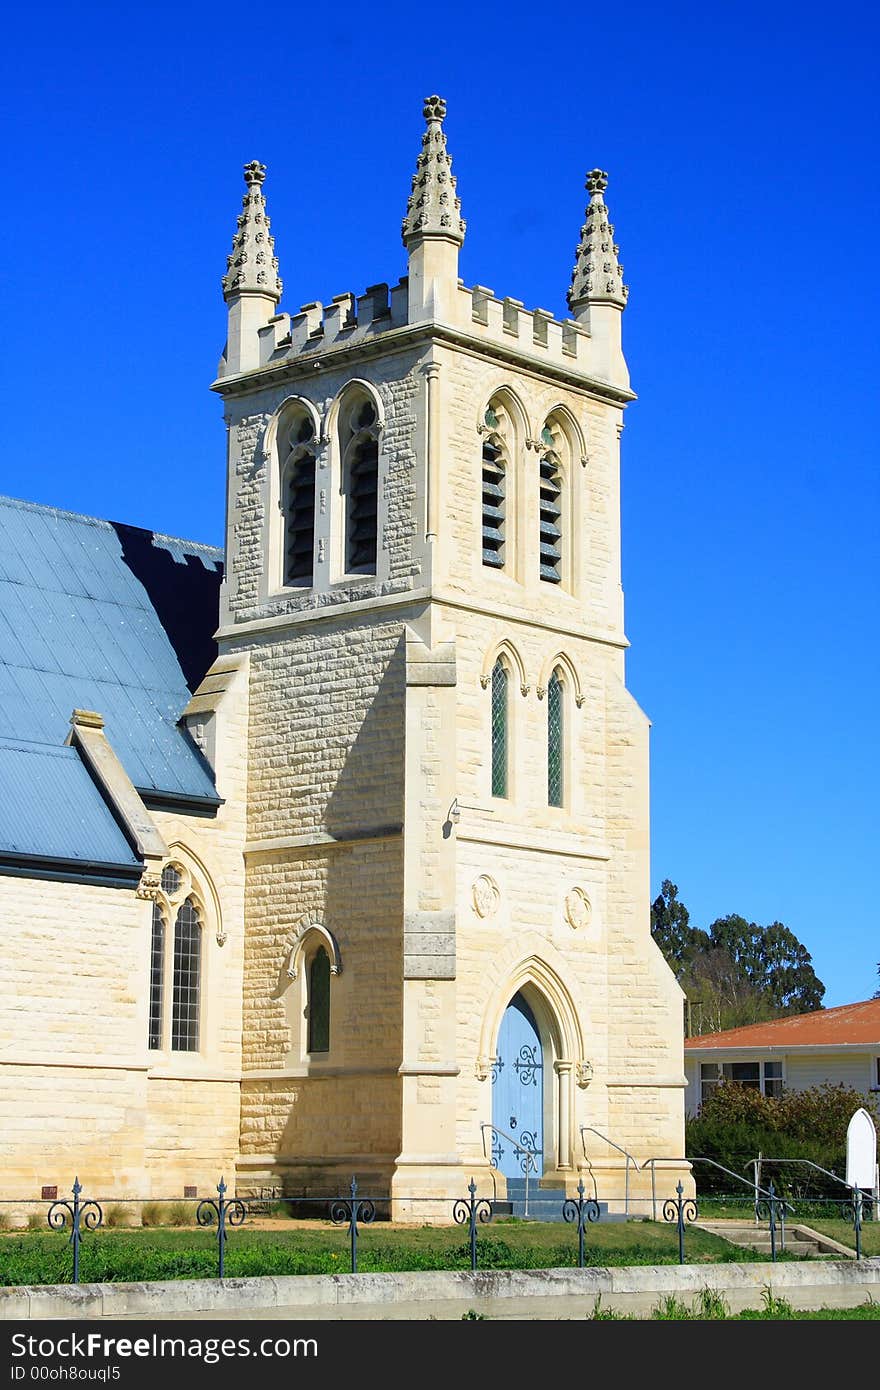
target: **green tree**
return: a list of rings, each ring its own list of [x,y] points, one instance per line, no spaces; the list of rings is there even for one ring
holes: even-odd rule
[[[767,1000],[774,1016],[808,1012],[821,1008],[825,987],[813,971],[811,955],[791,931],[778,921],[762,926],[734,914],[714,921],[709,928],[709,953],[722,949],[727,953],[743,981]]]
[[[678,886],[666,878],[661,885],[661,892],[651,905],[651,930],[653,938],[679,980],[695,956],[705,951],[710,941],[706,932],[690,926],[688,909],[678,898]]]

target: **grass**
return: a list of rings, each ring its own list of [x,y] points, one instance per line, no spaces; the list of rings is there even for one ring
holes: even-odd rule
[[[145,1227],[141,1229],[108,1229],[84,1234],[80,1254],[80,1275],[83,1282],[148,1280],[215,1277],[217,1270],[216,1230]],[[229,1277],[347,1272],[351,1266],[348,1228],[297,1226],[287,1221],[273,1229],[239,1228],[229,1232],[224,1269]],[[363,1272],[470,1268],[467,1232],[459,1227],[396,1227],[381,1223],[359,1230],[358,1267]],[[562,1224],[508,1221],[481,1228],[478,1237],[478,1265],[481,1269],[574,1267],[577,1261],[577,1239],[573,1227]],[[589,1266],[674,1264],[678,1262],[677,1230],[663,1223],[639,1222],[598,1224],[589,1230],[585,1261]],[[42,1231],[4,1235],[0,1241],[0,1285],[59,1283],[70,1280],[72,1254],[67,1241],[70,1233]],[[761,1256],[734,1246],[707,1232],[688,1227],[684,1251],[688,1264],[757,1261]]]
[[[880,1320],[880,1304],[869,1298],[862,1304],[848,1308],[795,1309],[786,1299],[774,1295],[771,1288],[764,1288],[762,1295],[762,1308],[745,1310],[732,1314],[725,1299],[714,1290],[704,1288],[689,1305],[675,1295],[667,1295],[651,1311],[650,1320]],[[601,1306],[601,1298],[596,1298],[590,1320],[641,1320],[634,1316]]]

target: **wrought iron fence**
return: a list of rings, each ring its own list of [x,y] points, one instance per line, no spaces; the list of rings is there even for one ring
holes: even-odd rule
[[[349,1238],[349,1262],[351,1273],[358,1273],[358,1241],[362,1229],[390,1210],[389,1198],[363,1195],[354,1176],[348,1192],[332,1196],[283,1197],[275,1189],[244,1197],[229,1196],[225,1180],[221,1177],[214,1196],[196,1200],[195,1188],[189,1195],[196,1225],[214,1229],[216,1241],[216,1269],[218,1278],[226,1277],[226,1250],[229,1232],[244,1225],[251,1216],[267,1215],[280,1208],[291,1214],[318,1216],[336,1226],[347,1226]],[[105,1210],[125,1205],[154,1206],[163,1202],[180,1205],[180,1199],[111,1199],[83,1198],[83,1188],[77,1176],[73,1183],[71,1200],[55,1198],[47,1203],[45,1218],[49,1230],[71,1229],[67,1245],[72,1248],[72,1282],[80,1283],[81,1247],[85,1235],[106,1227]],[[409,1204],[431,1203],[432,1219],[439,1224],[455,1223],[468,1229],[467,1255],[472,1272],[480,1267],[479,1229],[493,1220],[496,1205],[491,1197],[480,1195],[472,1176],[464,1198],[410,1197]],[[796,1205],[776,1192],[772,1182],[755,1197],[754,1184],[733,1174],[752,1190],[750,1196],[712,1197],[713,1206],[723,1200],[739,1204],[754,1214],[755,1223],[766,1222],[770,1238],[770,1257],[773,1262],[785,1251],[786,1220],[796,1213]],[[679,1179],[673,1196],[634,1198],[628,1193],[626,1207],[644,1206],[644,1220],[657,1220],[676,1225],[679,1264],[686,1261],[687,1229],[699,1219],[698,1203],[686,1195]],[[589,1226],[608,1216],[608,1205],[586,1195],[583,1180],[578,1181],[577,1196],[559,1201],[559,1226],[574,1226],[577,1239],[577,1266],[583,1268],[586,1262],[586,1239]],[[867,1203],[861,1190],[852,1189],[845,1200],[824,1198],[824,1215],[846,1219],[853,1229],[856,1259],[862,1259],[862,1229]],[[617,1220],[627,1219],[627,1212],[617,1214]],[[819,1205],[818,1199],[811,1199],[811,1209]],[[0,1211],[11,1202],[0,1202]],[[438,1208],[448,1215],[437,1217]]]

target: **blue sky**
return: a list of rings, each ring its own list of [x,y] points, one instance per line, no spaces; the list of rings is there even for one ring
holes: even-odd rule
[[[857,1],[838,19],[817,4],[525,5],[353,6],[198,5],[17,7],[5,17],[0,76],[6,179],[4,254],[0,258],[0,491],[206,541],[222,542],[224,449],[220,402],[208,390],[226,334],[219,283],[239,206],[242,163],[261,158],[288,309],[406,272],[399,230],[420,139],[422,97],[436,90],[448,100],[447,132],[468,228],[461,275],[561,315],[585,203],[583,173],[596,164],[609,171],[608,200],[631,293],[623,333],[638,402],[629,408],[623,443],[623,531],[630,687],[652,720],[652,889],[672,877],[698,926],[733,911],[760,922],[783,920],[810,950],[830,1006],[868,997],[879,984],[880,937],[875,906],[878,652],[878,404],[877,7]]]

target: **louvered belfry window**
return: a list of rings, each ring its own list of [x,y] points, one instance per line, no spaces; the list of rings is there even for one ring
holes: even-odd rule
[[[492,796],[506,798],[508,793],[508,673],[500,657],[493,667],[491,682],[491,776]]]
[[[377,556],[378,498],[378,424],[375,406],[368,400],[358,399],[343,414],[341,434],[343,454],[343,484],[345,495],[345,568],[348,573],[375,573]]]
[[[494,441],[488,440],[483,444],[482,457],[482,557],[484,565],[500,569],[504,566],[505,518],[505,469],[502,451]]]
[[[315,475],[314,428],[310,417],[301,417],[294,421],[287,438],[287,459],[285,470],[287,496],[285,500],[286,524],[285,584],[312,584],[314,567]]]
[[[540,460],[540,579],[554,583],[561,583],[562,537],[562,481],[558,456],[553,448],[554,440],[551,430],[546,426],[542,432],[543,449]]]
[[[485,412],[484,423],[487,431],[482,448],[482,565],[494,568],[503,568],[505,564],[507,493],[507,463],[503,438],[503,418],[491,404]]]
[[[547,743],[548,765],[548,804],[560,808],[563,804],[564,714],[563,703],[564,693],[563,684],[558,673],[555,669],[548,684],[547,697]]]

